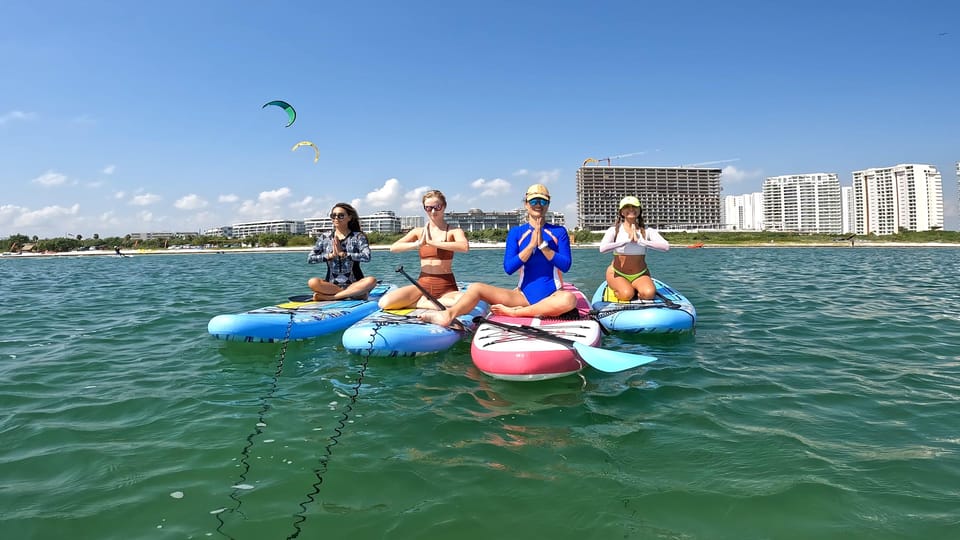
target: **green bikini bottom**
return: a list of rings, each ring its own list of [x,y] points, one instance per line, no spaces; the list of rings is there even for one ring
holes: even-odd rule
[[[614,268],[615,275],[625,278],[629,282],[631,283],[638,278],[649,273],[649,268],[646,268],[642,271],[638,273],[634,274],[626,274]]]

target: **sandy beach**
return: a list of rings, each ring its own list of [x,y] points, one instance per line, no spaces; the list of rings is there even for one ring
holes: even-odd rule
[[[18,253],[5,252],[0,255],[4,259],[55,257],[76,257],[99,256],[128,257],[144,255],[224,255],[242,253],[308,252],[313,246],[297,246],[295,247],[268,247],[217,249],[213,248],[157,249],[121,250],[121,255],[117,255],[114,250],[97,250],[37,253],[30,252]],[[712,243],[696,249],[725,248],[788,248],[805,247],[809,248],[822,247],[847,248],[868,247],[883,247],[898,248],[902,247],[923,248],[960,248],[960,243],[924,242],[926,243],[858,240],[853,246],[846,242],[794,243],[785,242],[771,243],[732,244]],[[471,243],[470,249],[504,249],[505,243]],[[572,245],[572,249],[598,249],[598,243]],[[389,251],[389,245],[374,245],[370,248],[375,251]],[[671,249],[689,249],[685,246],[676,245]]]

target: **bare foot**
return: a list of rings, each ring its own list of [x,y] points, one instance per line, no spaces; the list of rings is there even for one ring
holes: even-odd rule
[[[426,322],[446,327],[450,326],[453,318],[450,315],[450,311],[426,311],[418,316],[419,319]]]
[[[317,292],[314,292],[313,297],[313,301],[325,301],[332,300],[335,298],[331,295],[328,295]]]
[[[499,315],[508,316],[515,316],[518,309],[520,309],[516,307],[506,306],[502,304],[495,304],[490,306],[491,313]]]

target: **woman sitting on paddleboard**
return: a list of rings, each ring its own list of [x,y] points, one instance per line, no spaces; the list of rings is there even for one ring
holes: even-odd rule
[[[425,193],[422,198],[422,204],[427,216],[426,226],[411,229],[407,234],[391,245],[390,251],[395,253],[418,249],[421,269],[417,282],[427,292],[446,306],[452,306],[460,293],[452,269],[452,260],[455,252],[464,253],[469,250],[469,243],[462,228],[451,228],[444,220],[446,201],[444,194],[438,190],[432,190]],[[383,309],[398,309],[411,307],[432,309],[436,307],[415,285],[408,285],[385,294],[379,301],[379,306]]]
[[[614,225],[607,230],[598,248],[601,253],[614,252],[614,258],[606,273],[606,280],[609,287],[620,301],[629,301],[635,298],[650,300],[655,297],[656,289],[644,258],[647,248],[665,252],[669,250],[669,243],[654,229],[646,227],[643,217],[642,205],[636,196],[627,196],[620,200],[618,207],[618,216]]]
[[[482,300],[491,304],[491,313],[518,317],[557,316],[570,312],[576,308],[576,299],[572,293],[562,290],[561,272],[569,271],[572,261],[569,237],[564,227],[547,223],[546,216],[550,200],[549,190],[543,184],[535,184],[529,187],[524,197],[528,222],[514,227],[508,232],[503,266],[507,274],[515,274],[519,269],[521,278],[518,289],[506,289],[482,283],[473,283],[448,310],[424,313],[419,317],[428,322],[448,326],[454,318],[470,311]]]
[[[361,262],[371,261],[371,252],[367,238],[361,230],[358,212],[348,203],[337,203],[331,211],[330,216],[333,223],[333,231],[321,234],[308,258],[308,264],[327,262],[327,271],[325,279],[315,277],[308,279],[308,286],[314,293],[313,297],[314,301],[353,298],[364,298],[378,284],[375,277],[365,277],[360,267]]]

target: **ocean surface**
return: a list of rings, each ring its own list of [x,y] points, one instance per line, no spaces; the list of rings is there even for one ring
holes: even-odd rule
[[[366,358],[344,352],[338,334],[284,345],[219,342],[206,333],[212,316],[270,305],[306,291],[305,281],[322,268],[306,264],[306,253],[155,255],[0,259],[0,536],[9,539],[351,538],[356,539],[662,539],[959,538],[960,518],[960,248],[849,248],[675,248],[648,256],[653,273],[692,299],[700,315],[695,334],[657,338],[606,336],[605,348],[658,356],[657,363],[613,375],[588,369],[578,376],[533,383],[495,381],[473,368],[467,341],[442,354],[406,359]],[[475,250],[454,259],[458,279],[512,286],[516,279],[503,275],[500,250]],[[609,257],[578,248],[568,278],[589,295],[600,282]],[[404,285],[395,265],[417,269],[416,255],[376,251],[365,272]]]

